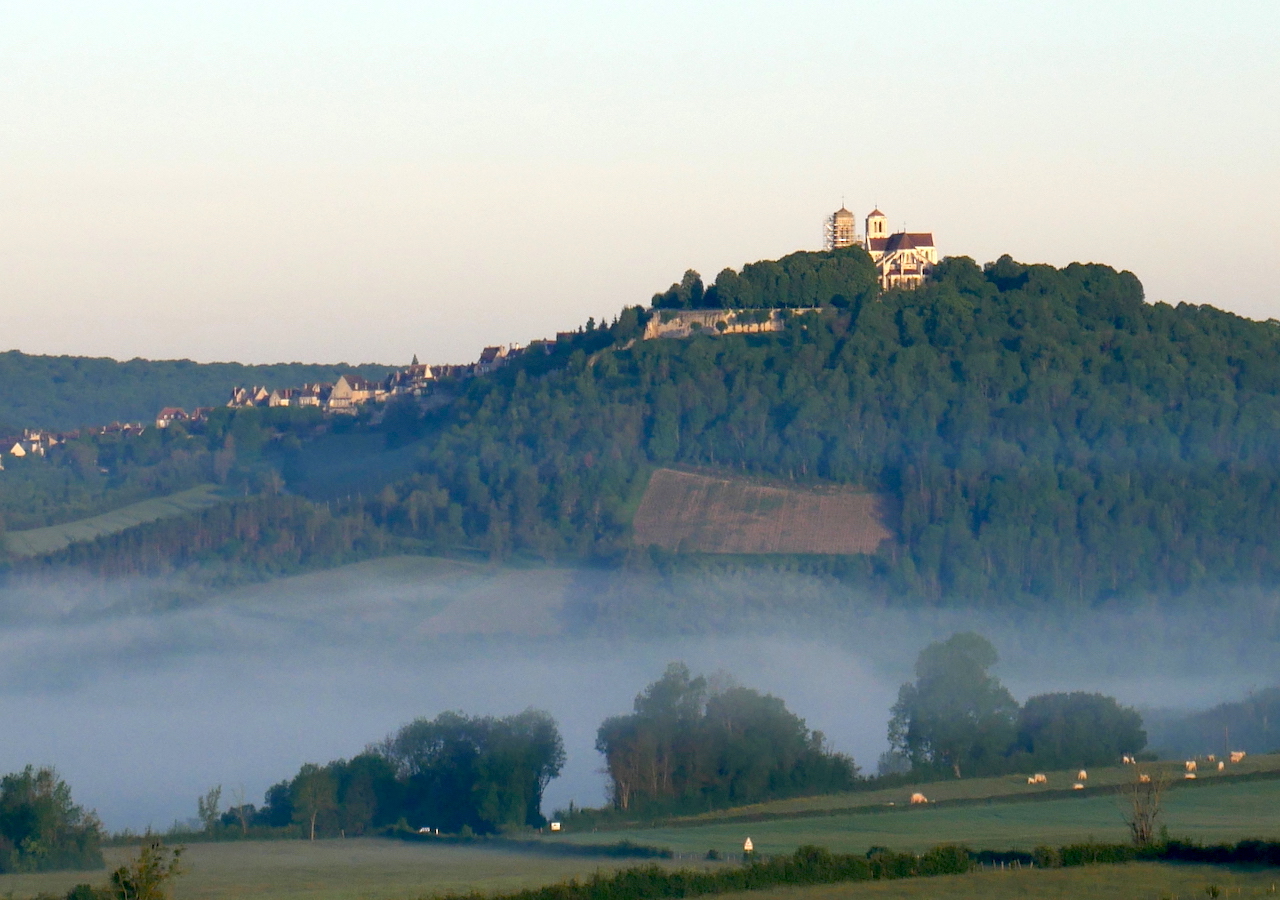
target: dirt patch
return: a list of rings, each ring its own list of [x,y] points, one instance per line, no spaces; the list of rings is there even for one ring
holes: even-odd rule
[[[892,533],[886,528],[882,498],[847,487],[812,488],[778,487],[743,478],[659,469],[652,477],[633,521],[634,544],[641,546],[657,545],[669,550],[687,552],[750,554],[764,553],[803,554],[870,554]]]

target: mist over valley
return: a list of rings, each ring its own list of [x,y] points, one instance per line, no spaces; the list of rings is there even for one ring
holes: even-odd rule
[[[775,695],[871,775],[886,744],[888,713],[922,646],[954,632],[972,630],[989,637],[1002,655],[995,671],[1018,698],[1054,690],[1100,691],[1139,707],[1189,711],[1240,698],[1251,689],[1279,682],[1276,594],[1257,593],[1171,608],[1155,601],[1052,615],[992,609],[894,607],[829,578],[780,573],[661,576],[537,567],[516,568],[421,557],[394,557],[213,593],[195,593],[174,580],[54,577],[9,585],[0,596],[0,713],[7,724],[0,767],[12,771],[31,761],[55,765],[110,828],[161,829],[193,817],[195,799],[212,784],[244,788],[250,802],[303,763],[350,757],[410,720],[457,708],[472,714],[508,715],[529,707],[545,709],[558,721],[568,753],[564,773],[548,787],[544,809],[603,804],[607,796],[594,734],[604,718],[629,711],[633,697],[673,660]],[[679,607],[681,614],[648,620],[632,634],[582,615],[584,596],[645,597],[652,608]]]

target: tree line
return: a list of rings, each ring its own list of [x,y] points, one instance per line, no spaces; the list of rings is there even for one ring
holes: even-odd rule
[[[290,831],[309,838],[371,834],[394,828],[467,835],[496,833],[545,825],[541,810],[543,794],[549,782],[559,774],[565,759],[563,742],[553,718],[533,709],[509,717],[471,716],[448,711],[432,719],[417,719],[350,760],[342,759],[323,765],[308,762],[293,776],[267,789],[262,807],[240,801],[223,813],[220,809],[220,788],[200,799],[201,818],[206,832],[249,835],[272,829]]]
[[[25,427],[65,431],[88,425],[101,425],[114,421],[151,423],[160,409],[171,406],[186,408],[224,406],[232,388],[238,385],[290,386],[310,382],[334,382],[343,373],[353,373],[372,380],[383,380],[393,367],[375,364],[337,365],[291,363],[263,365],[232,363],[199,363],[189,360],[117,360],[109,358],[33,355],[14,350],[0,353],[0,383],[15,386],[0,398],[0,434],[20,433]]]
[[[999,659],[989,640],[972,633],[960,633],[922,649],[915,666],[916,679],[901,686],[888,728],[891,751],[881,762],[888,771],[903,763],[918,774],[988,775],[1036,768],[1046,770],[1116,764],[1123,756],[1139,754],[1148,744],[1140,713],[1102,694],[1079,692],[1043,694],[1031,697],[1021,706],[989,670]]]
[[[663,675],[635,698],[633,714],[609,718],[599,727],[595,749],[605,757],[611,803],[621,811],[694,810],[740,805],[782,797],[850,790],[857,782],[858,768],[851,757],[827,749],[822,731],[810,731],[803,720],[787,709],[782,699],[731,683],[715,687],[703,676],[694,677],[683,663],[672,663]]]

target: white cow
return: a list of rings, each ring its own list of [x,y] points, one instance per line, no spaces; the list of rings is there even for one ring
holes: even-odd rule
[[[911,805],[926,804],[929,802],[926,796],[923,793],[917,792],[911,795],[910,801]]]
[[[1088,776],[1087,771],[1082,769],[1078,773],[1077,777],[1079,781],[1083,781],[1087,780]]]
[[[1197,762],[1194,760],[1188,760],[1184,763],[1185,767],[1185,771],[1188,773],[1193,773],[1197,771]]]

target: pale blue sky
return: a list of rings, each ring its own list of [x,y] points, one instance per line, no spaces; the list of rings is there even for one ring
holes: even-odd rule
[[[1280,316],[1280,3],[1151,3],[577,3],[38,3],[0,1],[0,346],[29,352],[241,360],[464,361],[486,344],[535,339],[647,299],[692,266],[703,273],[820,244],[822,218],[845,200],[860,216],[877,202],[895,225],[934,231],[942,252],[1049,262],[1100,261],[1137,272],[1152,299],[1213,303],[1255,317]]]

